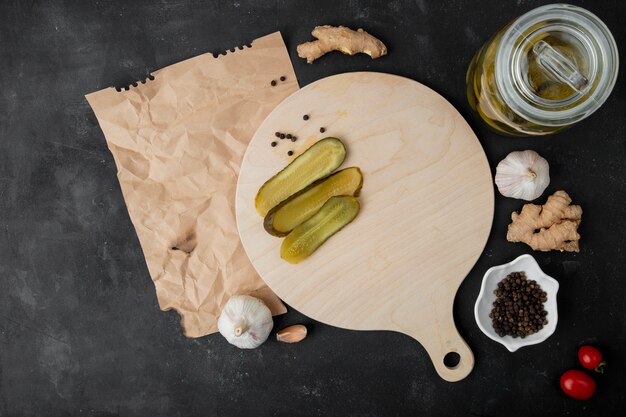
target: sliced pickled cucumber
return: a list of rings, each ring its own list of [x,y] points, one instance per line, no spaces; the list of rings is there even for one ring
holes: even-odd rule
[[[289,263],[296,264],[305,259],[309,256],[330,237],[352,221],[357,215],[360,209],[360,205],[357,199],[351,196],[337,196],[329,199],[316,214],[306,221],[294,228],[284,240],[281,246],[281,257]]]
[[[317,142],[295,159],[285,168],[266,182],[259,190],[255,199],[255,205],[257,212],[264,218],[270,210],[294,194],[310,185],[318,179],[326,177],[342,164],[346,155],[345,145],[337,138],[326,138]]]
[[[297,226],[318,212],[327,200],[334,196],[356,196],[362,187],[363,179],[360,169],[356,167],[350,167],[335,173],[326,178],[318,181],[289,198],[271,210],[264,219],[264,226],[267,232],[275,236],[285,236]]]

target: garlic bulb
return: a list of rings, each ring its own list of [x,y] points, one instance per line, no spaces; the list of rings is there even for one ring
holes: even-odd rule
[[[512,152],[503,160],[498,165],[496,169],[495,182],[500,193],[504,196],[530,201],[539,197],[547,187],[550,181],[549,174],[549,166],[547,161],[534,151],[530,150]]]
[[[243,295],[231,297],[226,303],[218,320],[218,330],[226,339],[230,343],[242,349],[253,349],[265,342],[273,326],[272,314],[267,306],[260,300],[254,297]]]

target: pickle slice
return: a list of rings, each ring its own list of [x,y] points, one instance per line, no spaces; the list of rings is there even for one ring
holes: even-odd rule
[[[333,174],[312,184],[308,187],[292,196],[272,209],[265,218],[264,225],[267,232],[275,236],[281,237],[286,235],[297,226],[317,213],[327,200],[334,196],[356,196],[362,187],[363,179],[360,169],[356,167],[350,167]]]
[[[357,199],[351,196],[336,196],[329,199],[316,214],[306,221],[294,228],[284,240],[281,246],[281,258],[292,264],[296,264],[305,259],[309,256],[330,237],[352,221],[356,216],[360,209],[360,205]]]
[[[343,163],[346,155],[345,145],[337,138],[326,138],[317,142],[295,159],[281,171],[263,184],[256,195],[255,202],[256,211],[264,218],[270,210],[291,196],[319,179],[327,176]]]

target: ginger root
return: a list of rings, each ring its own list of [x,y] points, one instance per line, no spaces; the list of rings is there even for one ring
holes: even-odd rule
[[[349,55],[353,55],[357,53],[365,53],[374,59],[387,54],[387,47],[379,40],[362,29],[355,31],[346,27],[340,26],[336,27],[325,25],[315,27],[311,34],[318,40],[301,44],[297,46],[298,57],[307,58],[307,63],[311,63],[316,59],[331,51],[337,50]]]
[[[565,191],[558,191],[551,196],[543,206],[531,204],[524,205],[520,213],[512,212],[512,222],[508,227],[507,240],[511,242],[523,242],[527,244],[534,250],[544,251],[555,250],[574,252],[579,252],[579,243],[580,236],[576,231],[581,221],[582,209],[579,205],[570,205],[572,200]]]

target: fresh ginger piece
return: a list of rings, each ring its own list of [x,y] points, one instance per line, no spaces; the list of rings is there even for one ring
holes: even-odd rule
[[[360,210],[360,205],[357,199],[351,196],[336,196],[329,199],[316,214],[306,221],[294,228],[283,241],[280,252],[281,258],[292,264],[296,264],[307,258],[316,250],[328,239],[352,221],[357,215]]]
[[[355,31],[346,27],[340,26],[336,27],[325,25],[315,27],[311,34],[318,40],[301,44],[297,46],[297,52],[299,57],[307,59],[307,63],[311,63],[325,54],[336,50],[348,55],[353,55],[357,53],[364,53],[368,55],[373,59],[386,55],[387,49],[385,45],[378,39],[360,28]]]
[[[318,180],[327,176],[342,164],[346,155],[345,145],[338,139],[329,137],[321,140],[314,144],[277,174],[264,183],[257,193],[255,200],[255,208],[260,215],[265,217],[270,210],[291,196]]]
[[[520,213],[512,212],[512,222],[508,227],[507,240],[511,242],[523,242],[527,244],[534,250],[543,251],[556,250],[572,252],[579,252],[579,242],[580,236],[577,231],[582,215],[582,208],[578,205],[571,205],[571,199],[565,191],[558,191],[551,196],[543,206],[531,204],[524,205]]]
[[[285,236],[297,226],[311,217],[333,196],[356,196],[362,187],[363,181],[362,173],[358,167],[350,167],[337,172],[312,184],[308,187],[288,199],[270,211],[265,218],[264,225],[267,232],[275,236]]]

